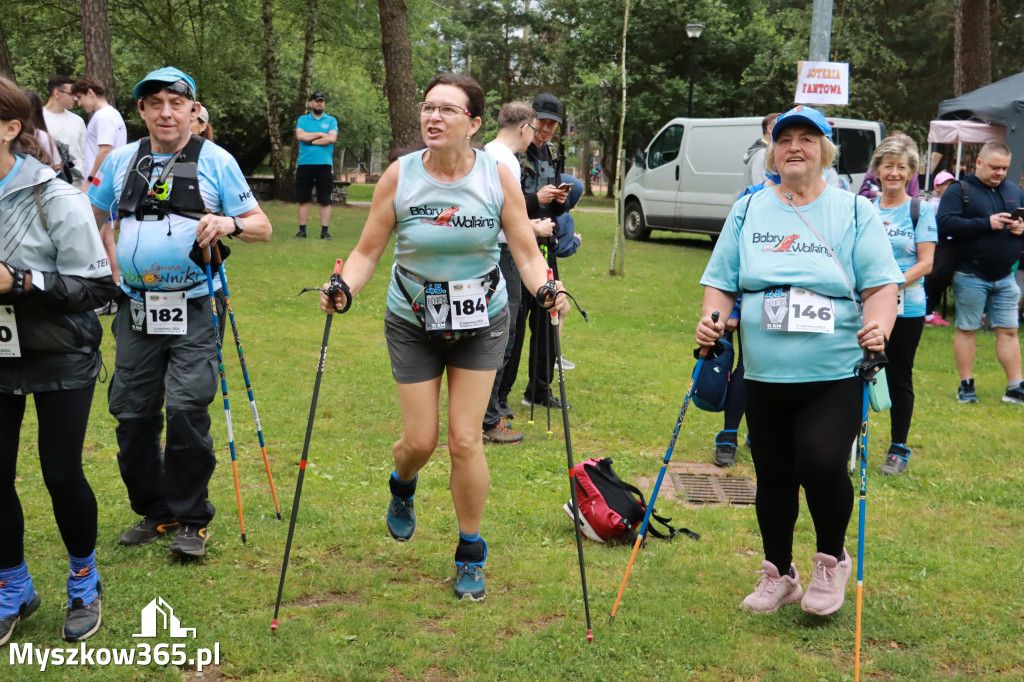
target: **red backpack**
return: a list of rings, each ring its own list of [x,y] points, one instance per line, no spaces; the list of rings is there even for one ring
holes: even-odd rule
[[[639,489],[621,480],[611,468],[612,458],[592,458],[574,465],[574,475],[578,502],[580,506],[580,523],[582,533],[592,540],[602,543],[625,536],[629,542],[635,542],[637,529],[643,520],[647,507],[644,497]],[[672,520],[661,516],[652,510],[647,533],[661,539],[670,539],[680,532],[696,540],[701,536],[685,528],[675,528],[668,523]],[[571,500],[562,507],[570,519],[575,519]],[[665,528],[664,533],[654,528],[655,521]]]

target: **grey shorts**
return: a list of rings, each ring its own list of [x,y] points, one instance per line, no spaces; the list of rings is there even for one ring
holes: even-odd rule
[[[507,306],[494,316],[490,325],[471,336],[464,336],[456,340],[447,340],[437,335],[429,334],[421,327],[410,323],[388,310],[385,315],[385,335],[391,361],[393,377],[399,383],[418,383],[435,379],[443,374],[445,367],[454,367],[473,370],[496,370],[501,367],[508,334],[509,314]]]

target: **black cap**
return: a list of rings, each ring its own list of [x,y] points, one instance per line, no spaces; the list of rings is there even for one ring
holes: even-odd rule
[[[319,100],[320,101],[325,101],[325,94],[322,92],[314,92],[309,96],[309,101]]]
[[[554,120],[559,124],[563,123],[561,101],[555,95],[548,93],[542,93],[536,97],[533,102],[532,106],[536,113],[538,119],[549,119]]]

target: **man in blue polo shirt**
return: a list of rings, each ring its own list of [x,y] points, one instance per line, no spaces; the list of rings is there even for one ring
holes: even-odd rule
[[[325,95],[321,92],[314,92],[309,99],[311,112],[300,117],[296,125],[296,137],[299,141],[299,150],[295,178],[296,200],[299,204],[298,209],[299,230],[294,238],[306,238],[306,228],[313,185],[317,189],[317,202],[320,206],[321,238],[330,240],[329,225],[331,210],[331,194],[333,187],[333,151],[338,131],[337,118],[324,113]]]

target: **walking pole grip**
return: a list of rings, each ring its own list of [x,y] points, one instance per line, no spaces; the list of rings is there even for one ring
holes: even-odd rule
[[[556,298],[554,293],[555,289],[553,287],[552,292],[552,307],[550,312],[552,325],[558,325],[558,313],[554,306]],[[547,268],[547,274],[548,282],[551,283],[554,281],[554,274],[552,268]]]
[[[699,352],[699,356],[702,358],[707,358],[708,354],[711,347],[702,347]],[[715,325],[719,321],[720,315],[719,311],[714,311],[711,316],[712,321]]]

